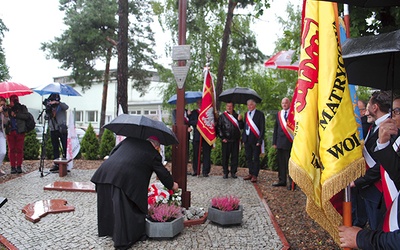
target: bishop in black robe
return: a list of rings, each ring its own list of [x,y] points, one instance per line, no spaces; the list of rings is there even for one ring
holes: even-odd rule
[[[173,178],[167,169],[163,166],[161,156],[150,141],[128,137],[116,146],[111,153],[108,159],[100,166],[91,179],[96,185],[98,208],[98,237],[109,236],[113,239],[115,248],[120,249],[127,249],[145,235],[145,218],[148,212],[148,204],[147,200],[149,183],[153,172],[155,172],[159,179],[168,189],[172,189],[174,185]]]

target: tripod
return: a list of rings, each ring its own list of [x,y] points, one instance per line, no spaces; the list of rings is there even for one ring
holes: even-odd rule
[[[47,114],[46,115],[45,110],[44,108],[39,115],[37,119],[39,121],[42,116],[44,112],[45,114],[44,118],[42,134],[41,151],[40,161],[39,170],[40,174],[41,172],[41,177],[47,176],[51,172],[46,172],[46,175],[44,175],[44,162],[46,155],[46,140],[47,142],[46,120],[48,123],[49,118]]]

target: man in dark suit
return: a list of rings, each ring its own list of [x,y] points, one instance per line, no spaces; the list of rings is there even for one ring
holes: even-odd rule
[[[388,176],[393,183],[391,194],[397,194],[394,199],[392,204],[388,208],[387,213],[383,222],[383,230],[370,230],[355,226],[351,227],[341,226],[339,228],[339,235],[341,243],[341,247],[368,249],[400,249],[400,202],[399,198],[400,182],[400,158],[398,154],[399,150],[400,136],[400,98],[396,98],[393,102],[392,117],[394,119],[387,119],[380,123],[379,130],[379,134],[375,150],[375,155],[387,174],[380,177],[385,178]]]
[[[368,219],[370,227],[374,230],[378,229],[380,223],[383,219],[384,209],[382,206],[382,183],[380,179],[380,164],[375,153],[376,144],[378,137],[378,130],[381,123],[389,117],[389,112],[391,104],[391,97],[387,92],[379,91],[375,91],[372,95],[367,105],[366,114],[369,122],[374,124],[368,132],[366,136],[363,152],[363,155],[366,160],[367,166],[367,170],[364,176],[359,178],[350,185],[359,189],[359,193],[364,200]]]
[[[127,249],[140,239],[145,236],[145,218],[148,212],[148,205],[147,200],[149,183],[152,173],[155,172],[160,181],[169,189],[177,190],[178,184],[174,182],[172,177],[168,171],[161,163],[161,156],[158,151],[159,145],[158,139],[154,137],[150,137],[146,140],[127,137],[113,149],[108,159],[100,166],[91,179],[96,185],[98,208],[98,237],[109,236],[113,238],[115,248],[120,249]]]
[[[359,227],[363,227],[365,226],[368,219],[367,216],[367,212],[366,212],[364,199],[362,197],[359,193],[359,189],[354,189],[354,187],[351,191],[352,216],[352,220],[353,220],[352,224]],[[361,123],[362,133],[363,139],[365,140],[367,134],[372,124],[368,122],[368,117],[365,115],[366,111],[367,102],[363,100],[358,100],[358,101],[357,105],[359,110]]]
[[[251,180],[251,182],[257,182],[257,178],[259,173],[260,167],[260,160],[261,148],[263,145],[264,136],[265,132],[265,117],[262,111],[256,110],[256,102],[252,99],[247,100],[247,105],[248,111],[245,115],[245,128],[242,134],[242,140],[245,146],[246,162],[247,166],[249,169],[249,174],[243,180]]]
[[[278,171],[278,182],[271,185],[275,186],[286,186],[287,180],[288,168],[288,164],[290,156],[290,153],[292,145],[292,140],[290,135],[286,127],[286,122],[289,114],[290,100],[286,97],[282,99],[281,104],[282,110],[277,113],[276,120],[274,127],[273,140],[273,148],[277,149]],[[288,189],[291,190],[292,185],[292,181],[289,176],[289,184]]]
[[[237,178],[236,174],[238,165],[239,151],[239,145],[241,133],[243,126],[242,116],[237,114],[234,110],[234,105],[231,101],[230,103],[226,103],[226,111],[219,116],[217,130],[218,128],[218,135],[221,139],[222,145],[222,156],[223,178],[226,179],[228,178],[229,171],[228,167],[230,158],[231,170],[231,174],[232,178]]]
[[[204,140],[197,128],[198,117],[199,117],[202,101],[200,98],[197,102],[198,108],[192,111],[189,117],[189,124],[194,131],[192,146],[193,144],[193,154],[192,167],[193,169],[192,176],[196,176],[200,174],[197,170],[200,163],[201,155],[201,151],[203,155],[203,165],[202,172],[204,177],[208,177],[211,169],[211,151],[212,147]],[[200,142],[201,144],[201,150],[200,147]]]

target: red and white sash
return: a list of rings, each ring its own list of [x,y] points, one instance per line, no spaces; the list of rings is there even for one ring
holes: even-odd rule
[[[292,142],[293,140],[293,136],[287,129],[287,123],[284,117],[284,112],[282,112],[282,110],[278,112],[278,120],[282,129],[284,133],[288,139],[288,140]]]
[[[389,175],[382,165],[380,165],[380,170],[381,180],[374,183],[378,190],[382,192],[383,193],[384,201],[387,209],[388,208],[389,208],[397,195],[399,190],[397,190],[396,186],[392,179],[389,176]],[[368,152],[364,146],[363,151],[364,158],[366,162],[367,168],[372,168],[376,163],[374,159],[372,157]]]
[[[398,213],[399,205],[399,192],[393,201],[391,207],[388,208],[384,218],[383,229],[384,232],[392,232],[399,229]]]
[[[249,127],[251,132],[255,135],[257,139],[260,137],[260,132],[258,128],[251,118],[249,116],[249,112],[248,110],[246,117],[246,122]],[[253,110],[254,112],[256,111],[254,110]]]
[[[225,111],[224,114],[237,129],[240,130],[239,124],[238,121],[233,115],[229,114],[229,112]]]
[[[366,164],[367,171],[369,167],[370,168],[374,167],[376,163],[375,161],[366,149],[365,145],[363,148],[363,154]],[[374,183],[374,184],[381,193],[382,191],[382,181],[380,180]],[[381,165],[380,167],[382,167]],[[368,135],[367,136],[368,138]]]

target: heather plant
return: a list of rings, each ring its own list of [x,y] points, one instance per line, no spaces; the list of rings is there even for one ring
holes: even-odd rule
[[[230,211],[237,210],[239,206],[239,202],[240,202],[239,198],[232,196],[225,196],[221,197],[216,197],[212,198],[211,202],[211,206],[220,210],[225,211]]]
[[[182,216],[182,212],[181,207],[173,205],[170,205],[166,203],[162,203],[160,204],[153,204],[149,206],[149,208],[148,213],[151,219],[156,222],[166,222],[171,221]]]

